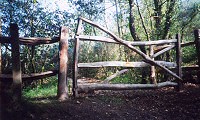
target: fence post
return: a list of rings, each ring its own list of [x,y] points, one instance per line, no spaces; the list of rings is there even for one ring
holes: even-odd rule
[[[157,84],[156,75],[156,73],[155,66],[151,66],[150,69],[150,73],[151,71],[150,76],[151,83],[156,84]],[[152,57],[154,53],[154,47],[152,44],[150,47],[150,56],[152,59],[153,60],[155,59]]]
[[[200,83],[200,29],[196,29],[198,30],[194,30],[195,41],[196,49],[197,56],[198,62],[197,63],[199,67],[198,66],[197,75],[197,82]]]
[[[68,54],[68,38],[69,34],[68,33],[68,29],[64,26],[63,25],[60,29],[60,33],[59,50],[59,54],[60,52],[59,59],[59,66],[58,83],[58,99],[62,101],[67,99],[68,97],[68,89],[67,74],[67,70]]]
[[[78,97],[78,89],[77,91],[78,87],[77,79],[78,75],[78,63],[79,49],[79,38],[75,38],[74,52],[73,59],[73,63],[74,61],[73,66],[73,95],[75,98]],[[82,21],[79,17],[78,22],[76,33],[76,36],[79,36],[81,31]]]
[[[12,71],[13,81],[12,86],[13,100],[14,104],[17,103],[17,105],[20,105],[21,98],[22,94],[22,82],[21,69],[20,58],[20,54],[19,37],[19,33],[18,31],[19,29],[17,24],[10,24],[10,30],[11,40],[12,62]],[[16,105],[12,107],[14,107],[14,110],[17,110],[19,106],[16,106]]]
[[[181,79],[182,77],[182,70],[181,65],[182,61],[182,57],[181,53],[182,55],[181,48],[181,43],[180,34],[176,34],[176,40],[177,38],[176,47],[176,58],[177,70],[177,74]],[[182,81],[178,80],[178,85],[177,90],[180,90],[182,86]]]

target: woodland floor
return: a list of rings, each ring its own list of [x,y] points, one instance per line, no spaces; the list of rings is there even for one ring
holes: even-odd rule
[[[57,101],[55,97],[47,98],[38,98],[23,102],[23,109],[20,111],[21,115],[21,119],[28,120],[111,120],[109,119],[118,120],[179,120],[200,120],[200,86],[192,84],[186,84],[181,92],[177,92],[172,88],[164,88],[157,90],[145,90],[123,91],[98,91],[93,94],[76,99],[71,99],[67,101],[63,102]],[[18,118],[10,115],[5,118],[10,119],[16,119]],[[19,112],[16,116],[20,116]]]

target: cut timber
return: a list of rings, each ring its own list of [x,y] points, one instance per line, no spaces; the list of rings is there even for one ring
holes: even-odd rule
[[[79,86],[78,89],[79,92],[87,92],[93,90],[128,90],[143,89],[156,89],[164,87],[174,87],[178,85],[177,83],[168,81],[166,82],[158,83],[157,85],[153,84],[82,84],[77,86]]]
[[[151,66],[147,63],[143,62],[131,62],[115,61],[104,61],[106,62],[101,62],[85,63],[78,63],[78,67],[86,67],[84,68],[89,67],[118,67],[116,66],[123,67],[146,67]],[[176,65],[175,63],[162,61],[155,61],[157,64],[169,67],[175,67]]]
[[[45,78],[57,75],[58,74],[58,70],[53,70],[55,71],[50,71],[39,73],[24,74],[22,74],[22,79],[23,81],[28,80],[36,80]],[[13,76],[12,78],[12,74],[0,74],[0,80],[6,81],[10,81],[11,80],[12,82]]]
[[[132,42],[130,41],[126,41],[127,44],[130,44],[134,46],[144,46],[157,45],[161,45],[163,44],[174,43],[178,41],[175,39],[168,39],[170,40],[165,40],[149,41],[136,41]],[[79,40],[92,41],[97,41],[102,42],[113,43],[120,44],[120,42],[118,42],[111,38],[99,36],[90,36],[84,35],[80,35],[75,37],[81,39]]]
[[[194,45],[196,43],[193,41],[189,41],[191,42],[181,43],[181,47],[186,47],[187,46]]]
[[[60,33],[59,50],[59,66],[58,83],[58,91],[57,93],[58,99],[62,101],[67,99],[68,97],[68,89],[67,74],[67,70],[68,54],[68,40],[69,34],[68,30],[69,31],[67,27],[63,26],[60,29]]]
[[[59,37],[47,38],[41,38],[27,37],[19,37],[19,44],[30,45],[34,45],[45,44],[49,44],[54,43],[59,41]],[[0,43],[11,43],[11,37],[0,37]]]
[[[120,42],[116,42],[114,39],[106,37],[98,36],[88,36],[84,35],[80,35],[75,37],[81,39],[79,40],[88,41],[97,41],[101,42],[114,43],[118,43]]]
[[[173,43],[177,42],[177,39],[170,39],[168,40],[163,40],[149,41],[139,41],[131,42],[131,45],[136,46],[146,46],[155,45],[159,45]]]
[[[59,37],[47,38],[32,38],[24,37],[20,37],[19,40],[20,44],[31,45],[36,45],[45,44],[49,44],[54,43],[59,41]]]
[[[153,59],[154,58],[172,49],[176,46],[175,45],[171,45],[173,46],[170,46],[166,48],[165,48],[162,50],[152,55]]]
[[[124,73],[128,72],[128,69],[124,69],[120,71],[119,71],[112,75],[106,78],[102,83],[107,83],[114,78]]]

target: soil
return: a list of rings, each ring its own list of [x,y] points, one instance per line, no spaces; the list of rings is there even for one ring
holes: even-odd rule
[[[79,98],[75,99],[70,99],[66,101],[62,102],[57,101],[55,97],[45,98],[38,98],[30,100],[25,100],[21,109],[16,116],[22,115],[20,119],[29,120],[111,120],[109,119],[118,120],[179,120],[200,120],[200,85],[190,84],[186,84],[182,90],[183,91],[178,92],[173,88],[164,88],[156,90],[145,90],[123,91],[95,91],[95,93],[89,95],[85,95]],[[12,119],[18,119],[18,117],[13,116],[9,115],[1,120]]]

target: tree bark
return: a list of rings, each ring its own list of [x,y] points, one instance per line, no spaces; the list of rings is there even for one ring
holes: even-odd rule
[[[133,0],[129,0],[130,12],[129,17],[130,15],[129,22],[129,26],[131,34],[135,42],[136,41],[141,41],[138,36],[136,32],[134,21],[135,17],[134,19],[133,9],[134,11],[134,5]],[[146,69],[142,69],[142,83],[146,83],[147,72]],[[146,54],[145,46],[139,46],[140,50],[144,53]]]
[[[67,70],[68,54],[68,30],[65,26],[61,27],[60,32],[60,41],[59,45],[60,49],[60,58],[59,67],[58,82],[58,99],[62,101],[67,99],[68,97],[68,92],[67,77]]]

